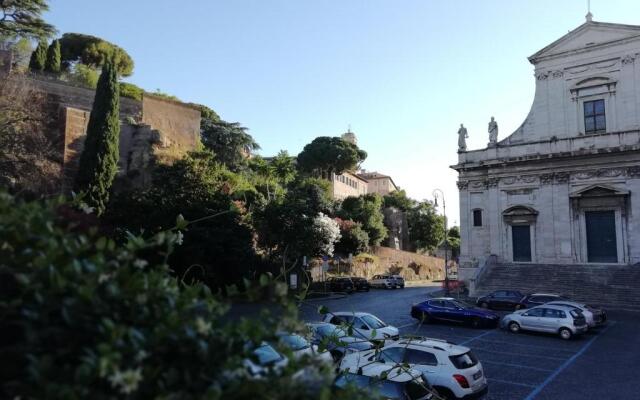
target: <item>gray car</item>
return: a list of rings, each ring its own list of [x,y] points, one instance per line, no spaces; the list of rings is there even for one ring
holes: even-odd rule
[[[354,352],[369,350],[373,349],[374,345],[366,338],[350,336],[344,328],[325,322],[319,322],[317,323],[307,323],[310,334],[310,340],[314,345],[318,345],[322,344],[328,350],[335,361],[340,361],[344,355]]]
[[[513,333],[517,333],[523,330],[558,334],[561,338],[566,340],[570,339],[575,335],[584,334],[587,330],[587,325],[586,320],[580,311],[571,307],[552,305],[546,304],[529,309],[519,310],[505,316],[501,321],[500,325]]]

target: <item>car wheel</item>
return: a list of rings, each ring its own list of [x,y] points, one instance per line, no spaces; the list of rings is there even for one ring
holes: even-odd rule
[[[481,307],[486,309],[487,307],[488,309],[488,303],[486,302],[482,302],[480,305]]]
[[[482,322],[480,318],[474,317],[471,321],[471,327],[474,328],[480,328],[482,323],[480,322]]]
[[[456,399],[456,398],[452,391],[446,388],[442,387],[438,386],[440,387],[434,387],[433,390],[438,393],[437,394],[438,398],[449,400],[450,399]]]
[[[513,321],[508,324],[509,331],[513,333],[518,333],[520,330],[521,329],[519,324],[517,322]]]
[[[523,307],[519,304],[518,304],[514,306],[515,310],[519,310]]]
[[[562,339],[567,340],[571,339],[572,335],[572,331],[567,328],[562,328],[559,330],[559,334]]]

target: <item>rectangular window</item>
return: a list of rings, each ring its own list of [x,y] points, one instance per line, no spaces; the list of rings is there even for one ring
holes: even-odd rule
[[[482,226],[482,210],[473,210],[473,226],[478,227]]]
[[[606,129],[605,104],[603,99],[592,101],[584,102],[584,115],[585,133],[591,133],[604,132]]]

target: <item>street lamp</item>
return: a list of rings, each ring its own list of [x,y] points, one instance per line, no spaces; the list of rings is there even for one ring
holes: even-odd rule
[[[440,189],[436,188],[433,192],[434,202],[434,206],[438,208],[438,198],[440,193],[442,200],[444,223],[444,250],[445,254],[444,258],[445,262],[445,277],[444,281],[445,285],[445,295],[449,296],[449,289],[448,266],[448,259],[447,248],[448,244],[447,240],[448,232],[447,227],[446,206],[444,192]]]

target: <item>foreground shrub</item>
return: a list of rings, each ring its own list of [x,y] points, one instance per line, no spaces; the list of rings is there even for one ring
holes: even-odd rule
[[[49,399],[220,399],[254,398],[259,392],[260,398],[315,399],[334,398],[330,391],[330,375],[309,360],[293,361],[283,373],[261,382],[249,380],[239,374],[241,363],[251,349],[250,344],[272,339],[277,329],[290,329],[297,321],[289,317],[292,307],[284,307],[276,320],[266,315],[250,320],[229,320],[226,306],[203,285],[185,285],[170,277],[169,266],[162,262],[181,241],[181,233],[175,230],[162,232],[148,241],[132,236],[123,247],[102,236],[95,226],[95,217],[78,212],[59,202],[46,204],[21,202],[5,194],[0,194],[0,382],[0,398]],[[299,382],[292,376],[303,367],[314,368],[319,378],[312,384]],[[184,229],[189,223],[180,219],[177,223]],[[275,293],[284,292],[280,282]],[[260,279],[264,287],[269,279]]]

